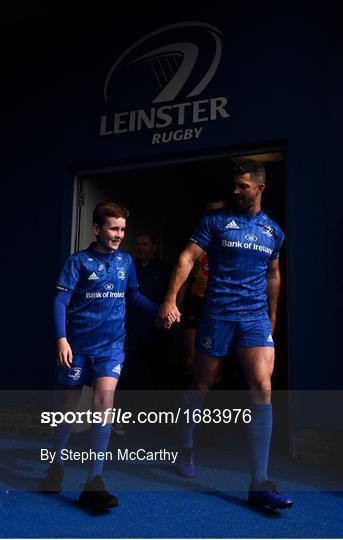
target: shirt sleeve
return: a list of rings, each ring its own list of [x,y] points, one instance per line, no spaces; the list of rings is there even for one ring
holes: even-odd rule
[[[54,318],[55,332],[56,340],[66,336],[66,312],[67,306],[70,300],[71,295],[67,292],[59,290],[54,300],[53,312]]]
[[[209,214],[203,216],[198,224],[191,234],[190,241],[200,246],[203,250],[207,249],[212,241],[214,236],[215,230],[214,216]]]
[[[140,293],[138,289],[138,282],[137,278],[136,271],[132,258],[130,258],[128,273],[128,280],[125,295],[127,301],[131,304],[133,308],[137,308],[143,311],[143,314],[153,317],[157,317],[159,306],[155,303],[151,301]]]
[[[72,255],[67,261],[62,271],[58,280],[57,287],[58,290],[66,292],[71,293],[73,292],[79,280],[80,276],[80,260],[76,257]]]

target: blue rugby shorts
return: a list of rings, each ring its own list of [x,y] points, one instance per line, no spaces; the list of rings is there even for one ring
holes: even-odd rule
[[[204,316],[200,318],[196,334],[195,345],[197,351],[215,357],[223,357],[227,355],[230,346],[236,349],[247,347],[274,347],[274,343],[271,334],[270,322],[267,313],[263,318],[251,321],[230,321],[215,319],[211,319]]]
[[[92,382],[99,377],[111,377],[119,379],[124,359],[124,351],[121,349],[113,349],[109,354],[88,355],[75,353],[73,356],[72,367],[68,369],[61,368],[59,375],[59,382],[69,386],[80,386],[85,385],[92,386]]]

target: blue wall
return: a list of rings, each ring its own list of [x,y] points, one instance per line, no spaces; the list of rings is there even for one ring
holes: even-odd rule
[[[249,150],[281,140],[288,152],[288,192],[287,196],[290,384],[295,388],[342,388],[343,367],[338,354],[339,321],[342,292],[337,262],[337,251],[342,233],[340,145],[342,80],[341,70],[342,40],[336,30],[317,8],[289,13],[278,8],[245,12],[243,5],[224,19],[218,9],[210,13],[188,11],[148,18],[123,16],[122,20],[103,13],[67,18],[43,19],[7,26],[4,33],[8,54],[5,65],[6,83],[3,88],[6,107],[3,129],[6,134],[3,164],[3,238],[5,258],[3,269],[3,294],[6,311],[4,387],[44,387],[53,385],[54,344],[50,313],[56,277],[69,249],[73,171],[80,169],[100,168],[118,163],[221,152],[236,147]],[[112,108],[118,112],[151,107],[151,80],[132,80],[132,86],[113,90],[111,106],[106,105],[103,96],[104,82],[109,69],[122,52],[146,34],[164,26],[191,20],[211,24],[223,33],[223,53],[217,73],[198,99],[227,96],[230,118],[206,123],[199,139],[160,145],[151,145],[151,130],[99,137],[99,118]],[[177,102],[188,101],[181,93]]]

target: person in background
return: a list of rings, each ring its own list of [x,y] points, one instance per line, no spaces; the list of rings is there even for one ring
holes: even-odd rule
[[[141,318],[136,310],[128,306],[126,323],[127,329],[126,347],[127,355],[127,373],[124,372],[125,388],[138,390],[158,389],[168,383],[168,368],[166,360],[168,353],[168,348],[171,338],[170,334],[164,329],[157,329],[150,318]],[[134,255],[134,261],[139,289],[140,293],[150,300],[160,305],[167,291],[172,268],[158,256],[157,242],[153,234],[149,231],[143,231],[136,236]]]
[[[135,256],[134,260],[140,291],[143,295],[156,303],[161,304],[167,291],[172,268],[159,257],[157,249],[157,241],[151,232],[143,232],[137,235],[135,246]]]

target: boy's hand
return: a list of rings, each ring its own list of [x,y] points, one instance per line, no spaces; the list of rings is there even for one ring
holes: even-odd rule
[[[167,317],[163,318],[159,316],[155,321],[155,327],[158,329],[170,329],[172,325],[175,321],[175,318],[170,314],[168,314]]]
[[[66,369],[70,369],[71,367],[73,355],[71,348],[66,338],[61,338],[57,340],[56,345],[57,349],[56,351],[56,355],[57,365]]]

